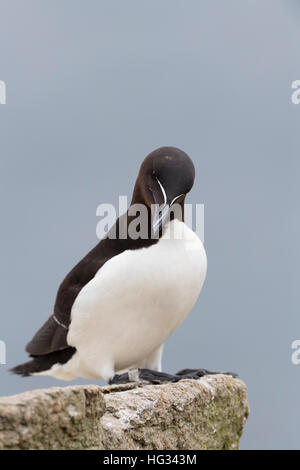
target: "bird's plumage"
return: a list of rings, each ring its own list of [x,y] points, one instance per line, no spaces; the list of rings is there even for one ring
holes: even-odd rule
[[[59,287],[53,313],[27,346],[26,350],[32,358],[30,362],[16,367],[13,372],[23,375],[44,374],[64,379],[71,379],[77,376],[110,378],[113,373],[137,365],[160,368],[162,348],[164,342],[187,315],[195,302],[202,287],[206,271],[206,256],[201,241],[183,222],[176,219],[170,221],[160,218],[155,224],[160,227],[158,237],[152,237],[150,205],[154,203],[168,207],[177,198],[183,209],[184,196],[191,189],[194,179],[194,167],[188,156],[177,148],[164,147],[151,153],[143,162],[134,190],[131,204],[142,203],[147,206],[149,222],[147,238],[122,238],[118,236],[122,224],[127,231],[133,216],[122,215],[111,230],[117,235],[113,240],[109,234],[102,240],[72,269]],[[181,231],[181,239],[176,240],[171,236],[174,228]]]

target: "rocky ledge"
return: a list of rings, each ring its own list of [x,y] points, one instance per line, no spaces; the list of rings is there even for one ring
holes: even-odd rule
[[[0,449],[120,449],[124,450],[137,449],[179,449],[238,449],[244,425],[249,414],[246,385],[240,380],[222,374],[207,376],[197,380],[183,380],[174,384],[168,383],[160,385],[132,384],[121,386],[98,387],[93,385],[61,387],[31,391],[18,395],[0,398]]]

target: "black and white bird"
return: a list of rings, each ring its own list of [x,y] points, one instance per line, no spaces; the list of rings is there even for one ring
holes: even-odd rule
[[[175,202],[183,208],[185,197],[193,186],[195,174],[194,165],[186,153],[174,147],[162,147],[149,154],[142,163],[134,189],[131,204],[144,204],[148,212],[150,224],[149,236],[136,238],[119,236],[121,224],[125,221],[126,230],[133,216],[120,217],[113,228],[116,238],[111,238],[108,233],[70,272],[59,287],[53,313],[25,348],[32,360],[15,368],[11,371],[24,376],[35,375],[46,375],[65,380],[71,380],[77,377],[90,378],[101,378],[111,383],[118,383],[142,379],[155,383],[179,380],[183,378],[197,378],[210,372],[204,369],[186,369],[174,375],[161,372],[162,354],[165,341],[184,320],[194,305],[202,288],[206,276],[207,262],[206,254],[201,240],[180,218],[167,216]],[[153,215],[151,208],[154,204],[162,209]],[[152,235],[159,230],[158,236]]]

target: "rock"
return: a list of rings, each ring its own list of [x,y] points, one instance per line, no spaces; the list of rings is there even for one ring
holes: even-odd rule
[[[63,388],[56,387],[44,390],[37,390],[9,397],[0,398],[0,449],[73,449],[102,448],[102,437],[99,431],[99,422],[105,411],[105,400],[100,388],[96,386],[75,386]]]
[[[15,396],[0,398],[0,449],[151,449],[238,449],[240,439],[249,411],[245,384],[240,380],[224,375],[212,375],[196,380],[183,380],[175,384],[168,383],[160,385],[130,384],[126,385],[101,387],[93,386],[77,386],[28,392]]]

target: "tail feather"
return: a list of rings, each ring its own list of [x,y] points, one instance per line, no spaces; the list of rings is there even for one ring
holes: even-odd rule
[[[19,375],[23,377],[27,377],[36,372],[36,363],[34,359],[30,361],[19,365],[9,370],[9,372],[15,374]]]
[[[43,372],[48,370],[55,364],[64,364],[70,360],[73,355],[76,351],[77,348],[69,347],[65,349],[40,356],[35,356],[29,361],[25,363],[19,365],[9,370],[9,372],[26,377],[27,377],[35,373]]]

